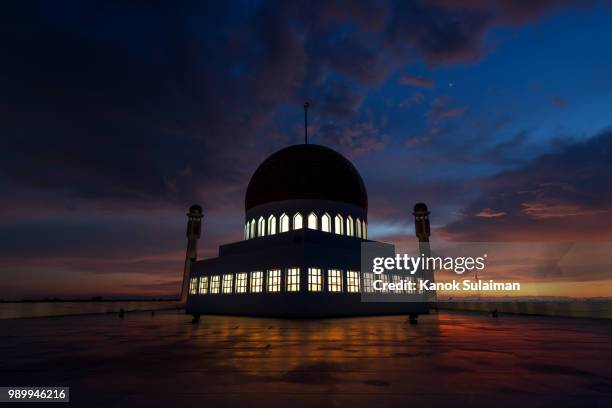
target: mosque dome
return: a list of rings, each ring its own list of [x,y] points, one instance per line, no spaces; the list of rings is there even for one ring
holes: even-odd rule
[[[256,170],[249,183],[245,199],[245,207],[247,211],[256,206],[273,202],[287,200],[306,199],[329,200],[353,204],[367,211],[368,200],[364,183],[359,173],[350,161],[336,151],[324,146],[312,144],[302,144],[291,146],[276,152],[263,161]]]

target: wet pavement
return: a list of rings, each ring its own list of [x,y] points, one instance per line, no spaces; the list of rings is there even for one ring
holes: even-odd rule
[[[449,312],[421,317],[418,325],[409,325],[405,316],[310,320],[291,320],[214,316],[204,316],[199,325],[192,325],[188,316],[174,312],[152,313],[127,313],[123,319],[110,315],[25,319],[0,321],[0,386],[19,385],[70,386],[71,406],[156,406],[347,407],[398,406],[612,406],[612,325],[610,321],[580,319],[503,315],[496,319],[480,314]]]

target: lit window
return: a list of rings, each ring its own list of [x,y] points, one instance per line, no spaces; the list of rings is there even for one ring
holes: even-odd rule
[[[260,217],[258,221],[258,236],[260,237],[265,236],[265,219],[262,217]]]
[[[359,272],[355,271],[347,271],[347,292],[355,293],[360,292],[360,279]]]
[[[329,214],[325,213],[322,217],[321,220],[321,230],[325,232],[331,232],[331,218]]]
[[[249,239],[249,234],[248,221],[245,225],[244,230],[244,239],[247,240]]]
[[[413,294],[416,292],[416,288],[414,289],[410,289],[407,282],[415,282],[415,280],[413,276],[407,276],[403,278],[406,282],[406,285],[404,289],[405,294],[406,293]]]
[[[298,268],[289,268],[287,271],[287,291],[290,292],[296,292],[300,290],[300,269]]]
[[[362,231],[362,235],[364,239],[367,239],[367,225],[364,219],[363,224]]]
[[[189,293],[193,295],[197,293],[197,285],[198,279],[195,277],[194,277],[190,279]]]
[[[238,293],[246,293],[247,291],[247,273],[238,273],[237,275],[236,273],[235,292]]]
[[[268,271],[267,280],[267,292],[280,292],[281,284],[281,271],[279,270],[270,270]]]
[[[335,220],[335,233],[338,234],[342,235],[344,233],[343,230],[343,219],[341,215],[336,215]]]
[[[285,214],[283,213],[280,217],[280,231],[281,233],[289,231],[289,217]]]
[[[201,278],[200,276],[199,293],[202,294],[207,294],[208,292],[208,277],[206,276],[202,276]]]
[[[373,286],[374,278],[374,274],[371,272],[365,272],[363,275],[363,287],[364,292],[366,292],[370,293],[374,291]]]
[[[255,230],[256,226],[255,221],[253,218],[250,222],[250,236],[251,238],[255,238]]]
[[[349,236],[353,236],[354,234],[354,224],[353,220],[351,216],[348,216],[346,222],[346,227],[347,235]]]
[[[311,229],[316,230],[317,228],[317,217],[315,213],[310,213],[307,220],[308,224],[308,228]]]
[[[251,293],[261,293],[263,289],[263,272],[259,271],[253,271],[255,272],[251,272],[251,285],[250,289]]]
[[[361,228],[361,222],[359,218],[357,218],[356,221],[356,237],[360,238],[362,237]]]
[[[227,294],[232,293],[233,278],[233,274],[224,274],[223,277],[222,289],[222,293]]]
[[[322,289],[322,276],[321,269],[317,268],[308,268],[308,290],[314,292],[320,292]]]
[[[342,271],[340,270],[335,269],[332,269],[328,270],[328,291],[331,292],[342,292]]]
[[[276,218],[274,215],[270,215],[268,218],[268,235],[272,235],[276,234]]]
[[[399,284],[401,280],[401,277],[398,275],[393,275],[392,277],[392,281],[395,285],[394,291],[391,292],[396,293],[400,293],[404,292],[402,290],[398,290]]]
[[[302,216],[299,212],[295,214],[293,218],[293,230],[302,229],[303,225],[303,218]]]
[[[210,293],[213,294],[218,294],[220,289],[220,276],[216,275],[217,276],[212,276],[210,282]]]
[[[386,273],[381,273],[379,276],[382,283],[380,286],[382,289],[379,291],[383,293],[388,293],[388,288],[387,284],[389,283],[389,275],[385,274]]]

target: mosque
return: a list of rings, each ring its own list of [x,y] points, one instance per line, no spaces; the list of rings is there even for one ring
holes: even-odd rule
[[[306,143],[287,147],[271,155],[259,165],[248,184],[245,201],[244,240],[219,246],[218,257],[197,261],[197,241],[201,234],[202,208],[196,204],[189,208],[187,233],[188,243],[183,279],[182,300],[186,302],[186,312],[196,319],[202,314],[220,314],[286,317],[325,317],[390,314],[406,314],[415,319],[418,314],[427,313],[430,305],[426,302],[405,301],[368,301],[364,295],[373,295],[374,274],[367,270],[362,271],[362,245],[375,242],[368,239],[368,197],[364,183],[359,173],[349,160],[334,150],[320,145]],[[429,250],[429,212],[424,204],[418,203],[414,209],[415,227],[421,251]],[[385,252],[394,254],[396,249],[392,245],[379,243]],[[399,280],[399,276],[383,276],[382,279]]]

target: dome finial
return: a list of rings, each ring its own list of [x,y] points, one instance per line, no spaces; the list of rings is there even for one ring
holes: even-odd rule
[[[309,102],[305,102],[304,105],[304,110],[305,114],[304,118],[305,132],[305,144],[308,144],[308,140],[307,123],[307,114],[309,106]]]

